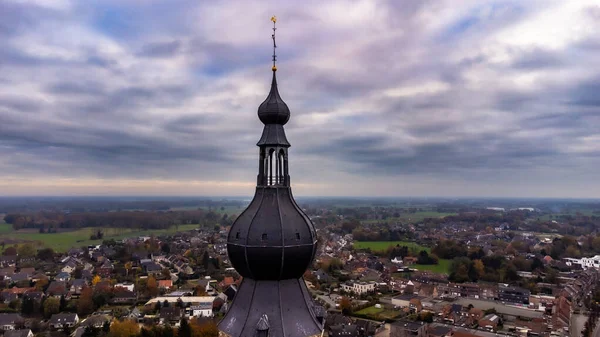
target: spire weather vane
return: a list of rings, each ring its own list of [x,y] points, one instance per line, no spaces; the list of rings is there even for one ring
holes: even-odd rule
[[[272,59],[273,63],[272,70],[275,71],[277,70],[276,63],[276,47],[277,49],[275,37],[276,28],[276,24],[277,20],[276,16],[272,16],[270,20],[273,22],[273,32],[272,36],[273,42],[273,54]]]

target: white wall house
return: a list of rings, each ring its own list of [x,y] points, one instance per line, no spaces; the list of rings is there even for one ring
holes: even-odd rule
[[[600,255],[595,255],[597,256],[586,258],[588,257],[584,257],[580,259],[572,258],[565,258],[563,259],[566,265],[569,266],[576,265],[574,264],[579,265],[584,269],[593,268],[600,269]]]
[[[203,302],[205,303],[201,303],[198,305],[192,306],[189,308],[189,312],[190,316],[195,317],[213,317],[212,302]]]
[[[352,282],[354,283],[342,284],[341,286],[343,291],[350,292],[357,294],[361,294],[373,291],[375,290],[375,283],[357,282]]]

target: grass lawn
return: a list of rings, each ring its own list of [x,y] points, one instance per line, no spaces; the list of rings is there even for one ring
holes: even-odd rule
[[[356,312],[356,314],[369,316],[370,317],[376,320],[392,319],[398,316],[400,313],[399,311],[389,310],[383,308],[376,308],[375,306],[371,306]]]
[[[450,265],[452,261],[447,259],[439,259],[438,264],[436,265],[419,265],[417,264],[410,267],[412,267],[419,270],[426,271],[430,271],[436,273],[443,273],[448,274],[449,272]]]
[[[402,246],[406,246],[410,249],[411,248],[415,248],[420,251],[421,250],[426,250],[428,253],[430,250],[430,248],[422,246],[414,242],[402,241],[354,241],[354,249],[364,249],[369,248],[373,251],[384,251],[389,248],[397,245]]]
[[[52,248],[56,251],[60,252],[64,252],[73,247],[79,247],[88,245],[101,243],[103,240],[89,240],[90,236],[100,228],[92,227],[57,233],[41,233],[29,230],[13,231],[11,225],[5,224],[0,224],[0,242],[3,238],[16,240],[24,242],[39,242],[40,245]],[[142,230],[122,228],[102,228],[104,235],[104,239],[112,239],[119,240],[129,237],[167,234],[191,230],[199,227],[196,225],[186,224],[171,227],[167,229],[151,230]]]

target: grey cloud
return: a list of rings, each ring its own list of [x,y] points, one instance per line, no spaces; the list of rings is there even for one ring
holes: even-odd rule
[[[393,181],[400,175],[409,175],[416,181],[422,173],[442,179],[474,179],[474,172],[491,173],[486,182],[509,171],[534,179],[539,169],[556,178],[555,170],[568,166],[574,175],[588,171],[599,162],[588,152],[569,151],[581,138],[597,134],[600,81],[592,62],[596,42],[594,36],[555,52],[541,48],[509,49],[516,61],[502,67],[487,58],[483,44],[495,42],[486,38],[542,9],[537,1],[510,8],[496,7],[466,34],[455,34],[439,42],[438,36],[452,33],[452,23],[433,31],[427,15],[457,4],[428,1],[405,2],[391,1],[379,5],[384,17],[377,22],[349,27],[323,18],[317,6],[300,8],[294,3],[284,5],[280,30],[294,28],[294,42],[281,37],[280,91],[294,114],[286,129],[293,146],[292,164],[301,163],[293,172],[303,172],[293,180],[301,183],[321,174],[321,161],[361,182],[377,176]],[[41,10],[22,4],[0,14],[0,44],[8,47],[0,49],[0,80],[7,93],[0,95],[0,163],[4,174],[77,177],[144,177],[167,176],[212,180],[242,177],[252,180],[255,173],[255,144],[262,130],[255,113],[269,86],[270,32],[267,27],[264,44],[234,43],[225,37],[239,29],[237,22],[207,29],[229,29],[222,39],[204,36],[204,27],[181,12],[200,13],[206,4],[184,0],[168,6],[106,1],[96,6],[138,14],[128,26],[119,17],[98,23],[100,11],[91,10],[78,3],[70,14],[50,13],[46,19]],[[52,53],[36,53],[19,49],[14,43],[24,33],[43,34],[37,27],[45,20],[84,27],[113,43],[114,53],[99,42],[97,49],[71,50],[77,57],[60,59]],[[544,81],[527,91],[510,85],[510,76],[534,70],[542,73],[560,69],[566,74],[559,84]],[[401,86],[408,88],[432,81],[445,83],[449,90],[392,98],[382,95],[383,91]],[[584,82],[569,74],[587,66],[591,80]],[[320,125],[314,112],[336,117]],[[349,184],[332,174],[330,184]],[[370,30],[379,24],[392,35]],[[489,73],[502,74],[498,81],[486,77]],[[578,60],[569,59],[569,48],[578,54]],[[158,27],[147,24],[162,18]],[[344,106],[352,109],[352,114],[341,111]],[[161,16],[167,6],[174,11]],[[473,85],[478,76],[484,85]],[[265,92],[256,87],[263,80]]]
[[[166,57],[171,57],[177,54],[180,50],[182,46],[181,41],[177,40],[166,42],[152,43],[144,45],[138,55],[144,57],[155,57],[159,58]]]

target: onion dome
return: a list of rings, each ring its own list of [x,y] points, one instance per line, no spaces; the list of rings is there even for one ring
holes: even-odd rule
[[[276,68],[273,68],[273,77],[270,91],[267,97],[260,105],[258,109],[258,115],[262,123],[266,125],[273,124],[285,125],[288,121],[290,117],[290,111],[287,105],[280,96],[277,86],[276,73]]]

